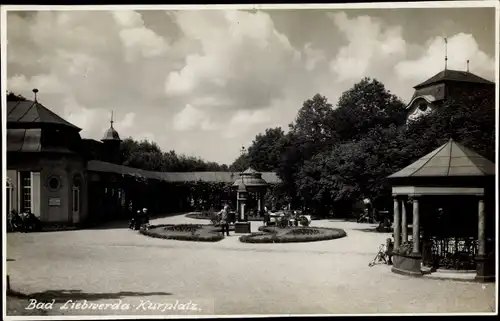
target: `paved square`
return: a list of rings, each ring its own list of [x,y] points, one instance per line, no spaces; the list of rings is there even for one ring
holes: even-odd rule
[[[51,291],[46,297],[57,299],[54,309],[47,311],[48,315],[103,314],[235,314],[239,315],[274,314],[429,313],[495,312],[495,285],[413,278],[392,273],[387,265],[368,266],[379,246],[390,235],[363,231],[371,225],[329,220],[313,221],[312,226],[344,228],[348,237],[336,240],[307,243],[275,244],[242,244],[234,234],[218,243],[199,243],[149,238],[126,228],[107,228],[45,233],[10,233],[7,237],[8,272],[13,290],[27,294]],[[88,304],[109,303],[130,304],[128,311],[108,308],[102,310],[60,309],[67,300],[80,301],[87,300]],[[171,217],[153,220],[151,224],[170,223],[209,223],[179,215]],[[189,311],[168,309],[168,304],[185,306],[190,301],[198,307]],[[256,231],[261,222],[252,222],[252,231]],[[153,308],[144,310],[146,304]]]

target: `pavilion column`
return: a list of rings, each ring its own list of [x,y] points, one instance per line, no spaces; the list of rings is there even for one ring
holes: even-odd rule
[[[236,207],[236,215],[237,217],[235,218],[239,218],[240,212],[240,203],[239,205],[240,193],[238,192],[237,191]]]
[[[495,280],[495,260],[494,256],[487,255],[486,242],[486,234],[485,227],[486,229],[485,214],[485,206],[483,196],[481,195],[478,202],[478,251],[477,255],[475,259],[476,263],[476,275],[475,280],[482,282],[490,282]]]
[[[414,196],[413,201],[413,228],[412,226],[413,232],[413,251],[411,251],[415,254],[419,254],[420,252],[420,234],[419,221],[420,217],[419,210],[419,198]]]
[[[394,220],[393,224],[394,242],[394,250],[395,250],[399,249],[400,245],[400,207],[399,200],[396,195],[393,197],[394,203]]]
[[[401,207],[402,218],[401,222],[402,232],[402,241],[403,243],[408,241],[408,233],[407,214],[406,207],[407,209],[407,204],[406,200],[402,200],[402,205],[401,203],[402,209]]]
[[[484,200],[480,197],[478,204],[478,256],[485,256],[486,252],[486,244],[485,225],[485,217],[484,204]]]

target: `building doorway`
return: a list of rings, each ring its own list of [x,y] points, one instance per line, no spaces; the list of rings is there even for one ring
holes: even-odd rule
[[[72,222],[75,223],[79,223],[80,221],[80,208],[81,206],[80,201],[81,197],[80,192],[80,179],[76,177],[73,181],[72,192]]]

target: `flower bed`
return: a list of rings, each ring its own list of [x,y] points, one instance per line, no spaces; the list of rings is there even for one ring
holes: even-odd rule
[[[314,227],[293,227],[281,228],[264,226],[266,227],[259,227],[259,232],[246,235],[240,237],[240,241],[246,243],[282,243],[305,242],[309,242],[329,240],[340,238],[347,236],[346,232],[341,229]]]
[[[201,212],[203,213],[190,213],[185,215],[186,217],[194,219],[198,219],[211,220],[213,216],[214,215],[206,212]],[[263,221],[263,217],[253,216],[248,216],[247,219],[249,221]]]
[[[177,240],[201,242],[216,242],[225,238],[221,231],[221,228],[212,225],[190,224],[170,225],[160,225],[150,226],[149,229],[141,229],[140,233],[147,236],[157,238]]]
[[[179,225],[175,225],[166,227],[166,230],[178,232],[194,232],[202,227],[202,225],[198,224],[181,224]]]

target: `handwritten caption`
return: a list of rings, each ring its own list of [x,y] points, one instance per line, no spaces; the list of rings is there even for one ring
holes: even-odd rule
[[[60,310],[101,310],[142,311],[154,311],[162,313],[169,311],[201,311],[201,308],[195,303],[190,300],[186,302],[180,302],[179,300],[175,300],[175,302],[154,302],[150,300],[142,300],[137,304],[126,303],[119,299],[113,303],[95,303],[84,300],[68,300],[62,303],[63,304],[57,308]],[[28,304],[25,309],[28,310],[52,310],[57,309],[55,306],[56,300],[54,299],[48,302],[39,301],[35,299],[30,299]]]

